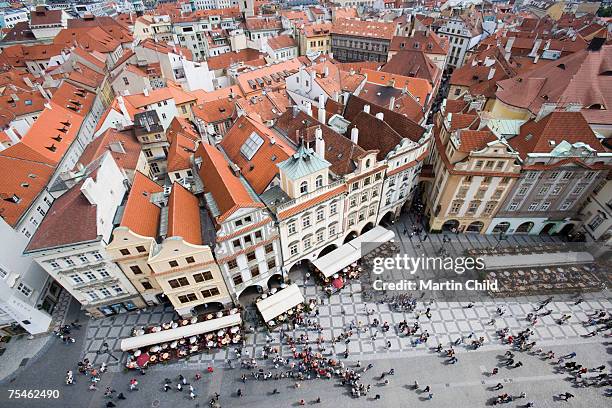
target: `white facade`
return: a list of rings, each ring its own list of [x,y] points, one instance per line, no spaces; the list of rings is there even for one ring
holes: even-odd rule
[[[21,255],[27,244],[28,239],[10,227],[4,220],[0,218],[0,233],[3,243],[0,247],[0,328],[14,323],[18,324],[31,334],[37,334],[46,332],[51,322],[51,316],[44,310],[40,310],[36,305],[41,305],[48,286],[51,282],[49,275],[36,263],[30,258]]]
[[[0,12],[0,28],[13,28],[17,23],[22,22],[29,22],[28,11],[24,8],[20,8],[22,9],[4,10]]]

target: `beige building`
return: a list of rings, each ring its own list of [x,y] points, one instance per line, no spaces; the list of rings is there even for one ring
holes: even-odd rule
[[[215,238],[203,235],[214,230],[206,214],[200,207],[198,198],[179,184],[174,182],[167,206],[167,216],[162,214],[162,230],[160,236],[164,237],[163,241],[153,247],[148,262],[160,287],[177,312],[182,316],[187,316],[204,311],[213,303],[216,307],[229,305],[232,301],[209,243]]]
[[[106,248],[107,253],[115,262],[149,305],[157,304],[164,300],[164,296],[158,283],[153,277],[153,272],[148,263],[149,255],[155,246],[159,230],[161,210],[161,203],[159,199],[163,199],[163,188],[155,183],[142,173],[137,172],[134,179],[123,213],[120,224],[113,232],[112,240]]]
[[[299,55],[304,55],[311,53],[321,52],[326,54],[331,52],[331,33],[332,23],[321,23],[319,24],[313,24],[305,25],[298,30]]]
[[[518,154],[513,152],[507,143],[489,130],[478,130],[480,122],[478,115],[446,112],[443,110],[437,115],[434,130],[434,148],[431,156],[434,173],[433,185],[427,195],[426,214],[429,220],[429,228],[433,231],[451,231],[485,233],[501,204],[503,203],[519,176],[521,168],[517,161]]]

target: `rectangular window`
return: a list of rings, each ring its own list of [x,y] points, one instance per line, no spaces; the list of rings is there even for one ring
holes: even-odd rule
[[[540,210],[543,211],[548,210],[548,207],[549,209],[551,203],[549,202],[545,202],[541,204]]]
[[[102,288],[101,287],[100,292],[104,297],[108,297],[112,296],[110,291],[106,288]]]
[[[241,241],[238,239],[232,241],[232,246],[233,244],[234,249],[238,249],[241,248]]]
[[[146,290],[153,289],[153,288],[152,284],[148,281],[142,281],[140,282],[144,290]]]
[[[237,263],[235,259],[234,259],[227,261],[228,267],[230,270],[238,267]]]
[[[142,253],[146,252],[146,248],[143,246],[137,246],[136,248],[137,252]]]
[[[202,282],[208,280],[212,280],[213,278],[213,276],[211,272],[210,271],[207,271],[199,273],[193,275],[193,277],[196,283]]]
[[[516,202],[514,202],[510,204],[508,208],[509,211],[515,211],[518,207],[519,204]]]
[[[81,263],[88,263],[89,261],[86,255],[79,255],[79,259]]]
[[[294,222],[288,224],[288,234],[291,235],[296,233],[296,226]]]
[[[269,259],[267,263],[268,269],[271,270],[275,268],[276,267],[276,263],[275,259]]]
[[[96,275],[91,271],[87,271],[83,274],[88,278],[89,281],[93,281],[97,279]]]
[[[534,211],[538,208],[539,204],[538,202],[533,202],[529,205],[528,210],[529,211]]]
[[[335,215],[337,212],[337,204],[336,202],[332,202],[330,205],[330,215]]]
[[[84,281],[82,278],[79,274],[72,274],[68,276],[72,279],[72,280],[74,284],[80,284],[84,282]]]
[[[273,252],[273,244],[271,243],[265,245],[265,253],[269,253]]]
[[[201,291],[203,297],[206,298],[216,296],[220,294],[219,290],[215,287],[215,288],[208,289]]]
[[[128,255],[130,255],[130,251],[127,249],[120,249],[120,253],[125,256]]]
[[[185,258],[187,263],[190,264],[195,263],[195,260],[193,256],[190,256]]]
[[[136,275],[141,274],[143,273],[141,269],[138,265],[132,265],[134,266],[130,266],[130,270]]]
[[[243,279],[241,274],[236,274],[238,275],[233,276],[232,280],[233,280],[234,285],[239,285],[243,283]]]
[[[121,294],[125,292],[124,291],[122,287],[118,285],[114,285],[110,288],[117,294]]]
[[[259,268],[258,266],[254,266],[254,267],[250,269],[251,275],[251,277],[255,277],[259,275],[260,273]]]
[[[250,235],[245,235],[243,238],[246,246],[248,246],[252,244],[252,239]]]
[[[87,291],[86,293],[90,298],[90,300],[94,301],[99,299],[99,297],[97,293],[96,292],[92,290],[93,291]]]
[[[170,261],[169,262],[169,266],[172,267],[176,267],[178,266],[178,262],[174,260]]]
[[[250,251],[252,252],[247,253],[247,261],[252,261],[256,259],[256,256],[254,251]]]
[[[100,277],[103,278],[107,278],[111,275],[109,273],[106,269],[102,268],[99,268],[101,269],[97,269],[96,272],[99,273]]]
[[[321,208],[317,210],[316,215],[316,219],[318,223],[324,219],[324,210]]]
[[[297,244],[292,244],[294,245],[291,245],[289,249],[290,249],[290,255],[292,256],[297,255],[298,251],[298,247]]]
[[[93,251],[95,252],[92,252],[93,257],[97,260],[102,260],[103,258],[101,254],[97,251]]]
[[[262,238],[262,233],[259,229],[258,231],[255,231],[254,236],[255,234],[255,239],[257,240],[261,240]]]
[[[197,295],[196,297],[195,293],[190,293],[184,295],[178,296],[179,301],[182,303],[188,303],[197,300]]]
[[[180,278],[169,280],[168,282],[172,289],[173,288],[178,288],[183,286],[187,286],[190,284],[189,283],[186,277],[180,277]]]
[[[594,231],[602,224],[604,220],[602,216],[599,214],[597,214],[591,221],[588,225],[591,230]]]

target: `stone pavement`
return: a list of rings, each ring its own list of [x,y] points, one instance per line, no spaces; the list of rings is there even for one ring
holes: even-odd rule
[[[290,276],[301,288],[306,299],[319,298],[324,302],[319,308],[318,323],[323,327],[322,336],[328,340],[341,334],[353,323],[361,322],[366,329],[355,334],[348,346],[351,358],[373,359],[404,355],[418,355],[426,352],[427,346],[422,344],[414,347],[409,337],[401,336],[397,333],[394,326],[404,320],[414,323],[414,313],[393,312],[388,304],[363,301],[361,282],[353,282],[328,299],[312,279],[305,283],[304,274],[300,271]],[[431,320],[423,316],[420,320],[422,329],[430,333],[429,345],[446,344],[472,332],[476,335],[485,337],[485,347],[499,347],[495,332],[499,328],[509,327],[512,331],[525,325],[525,315],[533,310],[533,304],[547,296],[494,299],[483,292],[471,292],[455,297],[452,291],[450,297],[443,296],[438,299],[426,297],[422,300],[431,301]],[[599,309],[612,310],[609,291],[584,294],[584,303],[573,307],[574,298],[569,295],[557,295],[548,308],[554,313],[543,318],[535,327],[536,339],[544,345],[562,344],[567,341],[582,343],[590,340],[580,337],[588,332],[581,324],[588,312]],[[98,364],[104,361],[112,367],[117,364],[109,354],[97,354],[104,342],[108,343],[113,356],[125,361],[126,355],[120,351],[120,339],[129,336],[134,325],[147,326],[171,320],[175,315],[170,307],[158,306],[147,310],[91,321],[88,328],[83,356]],[[411,239],[402,235],[403,224],[397,222],[393,227],[399,240],[403,252],[414,255],[424,253],[432,257],[442,243],[442,236],[433,234],[422,244],[415,236]],[[452,242],[444,244],[450,254],[463,254],[466,249],[495,246],[498,241],[493,237],[474,234],[452,235]],[[177,364],[196,369],[212,365],[219,367],[235,355],[232,349],[191,356],[188,360]],[[260,356],[268,334],[262,326],[246,337],[246,348],[252,356]],[[557,241],[557,238],[519,235],[510,237],[501,245],[527,245],[531,243]],[[391,330],[385,333],[378,332],[376,340],[372,341],[375,330],[368,326],[374,318],[392,325]],[[311,340],[317,336],[316,331],[299,328],[283,332],[293,337],[309,332]],[[279,331],[271,332],[272,344],[281,347],[284,355],[289,355],[289,348],[281,344]],[[565,312],[573,314],[572,320],[560,326],[553,320]],[[500,306],[504,306],[507,313],[497,318],[495,310]],[[345,344],[336,344],[335,352],[344,353]],[[464,307],[469,300],[476,305],[469,309]],[[255,319],[252,309],[245,320]],[[497,319],[494,325],[487,325],[493,316]],[[372,309],[375,313],[369,316],[365,312]],[[387,348],[387,341],[391,341],[391,347]]]

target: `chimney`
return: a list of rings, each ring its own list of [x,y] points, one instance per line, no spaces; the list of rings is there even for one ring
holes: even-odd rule
[[[315,151],[317,155],[324,159],[325,157],[325,142],[322,135],[322,129],[318,126],[315,130]]]
[[[329,68],[327,64],[324,67],[324,76],[326,79],[329,75]]]
[[[533,47],[529,55],[527,56],[531,57],[535,57],[537,54],[539,49],[542,42],[542,38],[541,40],[540,38],[535,40]]]
[[[495,74],[496,68],[492,67],[494,68],[490,68],[487,78],[487,80],[492,80]]]
[[[365,106],[364,104],[363,110],[364,112],[369,113],[370,113],[370,105],[366,104]]]
[[[385,120],[384,119],[384,113],[382,112],[380,112],[375,115],[377,119],[379,119],[381,121]]]
[[[304,107],[304,112],[310,116],[312,116],[312,106],[311,102],[306,102],[305,106]]]
[[[389,108],[390,110],[394,110],[395,102],[395,97],[393,96],[390,97]]]
[[[541,106],[540,110],[537,115],[535,119],[535,122],[537,122],[551,113],[554,112],[557,107],[557,103],[543,103]]]
[[[144,96],[148,97],[149,95],[149,91],[147,87],[145,87],[144,86],[143,91]]]
[[[93,179],[90,177],[85,180],[80,189],[81,192],[92,206],[97,204],[97,202],[94,196],[95,183]]]
[[[351,130],[351,139],[352,143],[357,144],[358,144],[358,141],[359,131],[357,127],[353,127]]]
[[[49,102],[45,102],[44,105],[45,108],[51,110],[52,108],[52,107]]]
[[[537,64],[539,60],[540,56],[541,55],[537,54],[534,59],[533,62],[535,64]]]
[[[319,97],[318,105],[318,121],[321,123],[325,124],[326,122],[326,114],[324,106],[325,106],[325,98],[323,94],[322,93]]]
[[[511,37],[509,38],[508,38],[505,49],[505,59],[508,60],[510,59],[511,53],[511,49],[513,44],[515,40],[515,37]]]
[[[131,119],[128,111],[127,111],[123,97],[121,95],[117,96],[117,102],[119,106],[121,113],[123,115],[125,123],[131,123]]]

